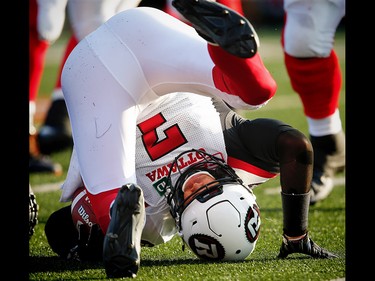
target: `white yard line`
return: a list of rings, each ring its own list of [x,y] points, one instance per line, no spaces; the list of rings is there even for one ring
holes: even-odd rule
[[[56,183],[51,183],[43,184],[39,185],[31,186],[34,193],[38,193],[54,191],[59,190],[63,182],[60,182]]]
[[[280,192],[280,186],[276,187],[271,187],[265,188],[265,194],[270,194],[268,195],[275,194],[279,194]],[[345,183],[345,177],[338,177],[334,179],[334,186],[340,185],[344,185]]]
[[[40,185],[32,186],[32,190],[36,193],[47,192],[59,190],[63,182],[59,182],[57,183],[49,183]],[[277,187],[271,187],[265,188],[265,193],[268,194],[275,194],[280,192],[280,190],[279,186]],[[335,186],[340,185],[344,185],[345,183],[345,177],[339,177],[334,179],[334,184]]]

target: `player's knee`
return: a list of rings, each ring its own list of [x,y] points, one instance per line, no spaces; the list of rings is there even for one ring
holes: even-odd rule
[[[303,10],[301,11],[295,8],[295,10],[291,9],[288,13],[287,21],[285,26],[283,35],[284,37],[284,51],[291,56],[299,58],[306,58],[317,57],[321,58],[328,57],[334,45],[335,28],[332,24],[330,19],[325,17],[319,17],[319,15],[311,13],[307,13]],[[302,3],[294,3],[298,5]]]
[[[312,145],[309,139],[301,132],[295,129],[294,130],[290,130],[282,133],[278,139],[278,146],[281,162],[288,162],[295,161],[301,164],[306,165],[311,165],[313,162],[313,150]]]
[[[324,38],[324,36],[319,35],[315,37],[310,37],[305,34],[303,34],[292,40],[285,41],[285,52],[291,56],[298,58],[310,58],[314,57],[319,58],[325,58],[329,56],[331,51],[333,48],[333,40],[328,38]]]

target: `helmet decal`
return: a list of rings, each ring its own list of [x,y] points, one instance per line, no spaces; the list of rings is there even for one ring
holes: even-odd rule
[[[259,235],[260,231],[260,211],[258,205],[254,204],[253,203],[253,207],[249,207],[247,214],[246,213],[245,226],[246,236],[251,243],[255,242],[257,239]]]
[[[189,237],[188,243],[190,248],[199,258],[207,260],[220,260],[224,258],[225,254],[225,250],[223,246],[221,245],[219,241],[214,238],[207,235],[201,234],[195,234]]]

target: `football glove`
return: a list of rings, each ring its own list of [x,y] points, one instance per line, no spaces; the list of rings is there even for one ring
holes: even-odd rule
[[[96,224],[89,228],[85,227],[87,226],[78,225],[78,244],[71,248],[69,253],[67,257],[68,260],[87,261],[94,262],[101,261],[102,259],[103,244],[104,236],[100,227]]]
[[[31,186],[29,186],[29,240],[34,233],[35,229],[34,230],[35,227],[38,223],[38,213],[39,207],[37,203],[36,198],[31,188]]]
[[[284,234],[283,239],[278,258],[286,258],[289,254],[296,253],[300,253],[309,255],[314,258],[334,258],[338,257],[338,256],[317,245],[314,241],[310,239],[307,232],[304,237],[298,240],[291,241]]]

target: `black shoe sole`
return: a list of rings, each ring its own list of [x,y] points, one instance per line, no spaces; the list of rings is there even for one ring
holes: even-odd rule
[[[111,214],[111,220],[104,239],[103,248],[103,259],[106,273],[109,278],[136,277],[140,264],[140,245],[141,235],[145,220],[145,211],[143,193],[140,187],[133,184],[127,184],[120,189],[112,207]]]
[[[222,48],[233,55],[243,58],[252,58],[257,52],[259,43],[257,34],[248,20],[237,12],[224,5],[218,3],[205,0],[174,0],[172,4],[192,25],[196,30],[199,35],[209,42],[219,45]]]

